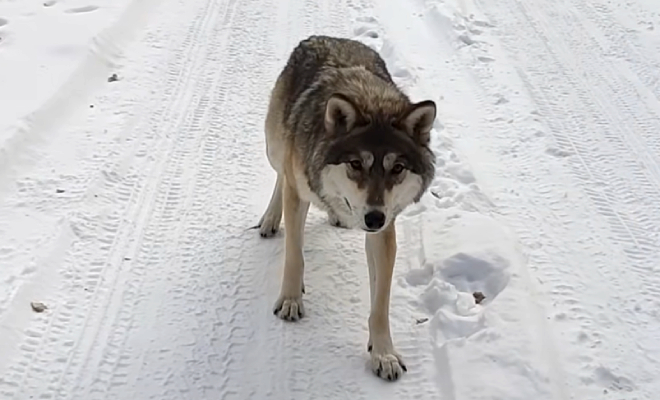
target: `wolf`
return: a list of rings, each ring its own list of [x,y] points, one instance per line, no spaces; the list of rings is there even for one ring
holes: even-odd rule
[[[397,380],[407,368],[400,354],[395,350],[390,332],[389,315],[390,290],[397,249],[395,223],[397,216],[408,206],[419,201],[434,178],[435,158],[430,146],[430,133],[436,117],[436,105],[431,99],[413,103],[394,82],[383,60],[375,50],[353,39],[314,35],[299,42],[290,55],[271,92],[265,123],[265,137],[267,157],[277,176],[269,203],[257,226],[262,237],[272,237],[279,229],[283,215],[286,228],[284,266],[280,292],[273,309],[274,314],[283,320],[296,321],[303,317],[304,269],[303,249],[304,227],[310,203],[326,211],[332,225],[365,231],[365,250],[369,273],[371,308],[368,320],[369,332],[368,349],[372,371],[378,376],[389,381]]]

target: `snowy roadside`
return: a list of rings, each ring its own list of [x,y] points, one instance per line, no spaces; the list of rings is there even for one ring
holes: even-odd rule
[[[39,1],[6,1],[0,4],[0,172],[15,168],[27,147],[31,144],[47,138],[50,131],[92,92],[109,79],[121,56],[121,50],[140,26],[147,14],[158,2],[151,0],[90,1],[86,0],[43,0]]]

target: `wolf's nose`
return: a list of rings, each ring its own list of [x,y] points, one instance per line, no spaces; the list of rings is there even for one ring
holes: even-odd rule
[[[385,222],[386,217],[385,214],[379,211],[372,211],[366,214],[365,214],[364,218],[365,224],[368,229],[375,230],[382,228]]]

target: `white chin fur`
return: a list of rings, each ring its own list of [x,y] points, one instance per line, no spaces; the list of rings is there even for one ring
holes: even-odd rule
[[[366,200],[366,194],[359,190],[354,182],[348,178],[345,164],[329,165],[325,167],[321,174],[322,188],[322,197],[344,225],[351,228],[358,226],[359,222],[355,214],[356,207],[360,204],[364,204]],[[348,201],[351,207],[346,203]]]
[[[407,171],[407,175],[401,184],[395,186],[390,192],[386,194],[385,199],[386,206],[388,206],[390,213],[386,214],[389,221],[390,214],[396,214],[394,216],[404,210],[408,206],[413,203],[422,187],[422,176]]]

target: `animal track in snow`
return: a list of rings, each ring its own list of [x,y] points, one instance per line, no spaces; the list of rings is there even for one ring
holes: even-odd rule
[[[465,44],[469,46],[475,44],[476,42],[476,41],[467,35],[459,35],[458,38],[461,41]]]
[[[469,337],[486,327],[485,311],[484,306],[494,299],[506,286],[508,282],[508,277],[500,267],[506,267],[507,263],[498,266],[478,257],[460,253],[444,261],[443,266],[436,268],[418,270],[409,272],[407,279],[409,283],[418,285],[428,283],[420,297],[421,303],[426,311],[432,315],[432,329],[438,333],[446,340]],[[481,292],[486,296],[481,305],[477,304],[474,296],[474,292]]]
[[[0,17],[0,27],[7,25],[10,22],[7,19],[3,18]]]
[[[405,275],[406,284],[421,289],[412,304],[428,315],[431,329],[441,341],[470,337],[488,327],[486,315],[490,306],[507,287],[510,280],[510,268],[516,253],[514,241],[496,220],[479,213],[474,213],[458,210],[452,215],[445,214],[445,220],[437,227],[432,228],[434,239],[433,243],[443,244],[432,248],[426,247],[426,261],[421,268],[410,269]],[[460,187],[460,183],[446,179],[439,179],[440,185],[446,185],[448,189]],[[475,293],[483,294],[484,298],[477,303]]]
[[[353,30],[355,37],[354,39],[360,41],[379,53],[388,65],[389,72],[396,83],[405,89],[410,84],[414,81],[414,76],[408,68],[401,63],[394,53],[394,47],[391,42],[384,38],[378,31],[377,20],[372,17],[360,17],[355,20],[359,23]]]
[[[354,39],[359,41],[365,44],[374,50],[378,52],[383,56],[381,52],[383,46],[383,42],[380,35],[376,29],[376,25],[367,18],[364,18],[364,21],[358,21],[362,23],[355,27],[353,31],[355,37]]]
[[[473,294],[459,291],[455,286],[436,277],[434,277],[421,295],[421,299],[428,312],[433,315],[432,320],[432,329],[440,332],[445,340],[468,337],[481,330],[485,327],[485,316],[482,307],[476,304]]]
[[[477,20],[473,20],[472,23],[477,26],[490,28],[494,27],[494,25],[486,21]]]
[[[439,271],[444,280],[450,283],[459,290],[470,293],[481,292],[486,296],[484,303],[490,302],[508,285],[509,275],[505,272],[508,267],[508,261],[497,254],[488,254],[484,256],[464,253],[457,253],[444,261],[442,266]]]
[[[71,13],[74,14],[81,13],[85,13],[92,12],[98,10],[99,7],[94,5],[89,5],[85,6],[73,8],[68,9],[63,12],[67,13]]]
[[[473,211],[479,209],[490,206],[491,202],[480,190],[476,184],[476,178],[469,169],[465,167],[456,154],[451,148],[450,139],[444,135],[440,135],[439,142],[446,141],[445,145],[440,144],[434,150],[437,156],[437,177],[431,185],[429,189],[429,193],[436,198],[435,205],[439,208],[447,209],[454,207],[469,211]]]
[[[375,39],[379,38],[379,34],[373,29],[372,30],[369,26],[363,25],[359,26],[354,29],[354,34],[358,36],[363,36]]]
[[[485,296],[484,304],[490,303],[507,285],[510,277],[506,271],[509,265],[507,260],[501,256],[492,253],[476,254],[470,254],[463,252],[459,252],[445,259],[437,266],[427,266],[421,269],[415,269],[408,272],[406,279],[412,286],[429,285],[426,290],[446,289],[452,287],[471,295],[475,292],[482,292]],[[447,302],[442,300],[438,303],[434,300],[432,304],[425,302],[432,313]],[[431,298],[439,299],[440,297],[430,294]]]
[[[394,66],[391,71],[393,78],[404,79],[409,79],[413,78],[413,76],[409,70],[400,66]]]
[[[568,157],[572,155],[572,153],[568,151],[553,147],[550,147],[546,149],[546,153],[555,157],[562,158]]]
[[[622,392],[630,392],[636,389],[636,385],[629,379],[625,377],[615,375],[610,369],[600,366],[594,370],[594,376],[582,379],[585,383],[598,384],[604,387],[608,390]]]
[[[456,180],[464,184],[469,184],[475,182],[475,178],[471,171],[465,168],[461,164],[457,163],[452,163],[447,165],[446,169]]]
[[[378,21],[375,17],[371,16],[360,16],[356,18],[356,22],[371,24],[375,25],[378,24]]]

